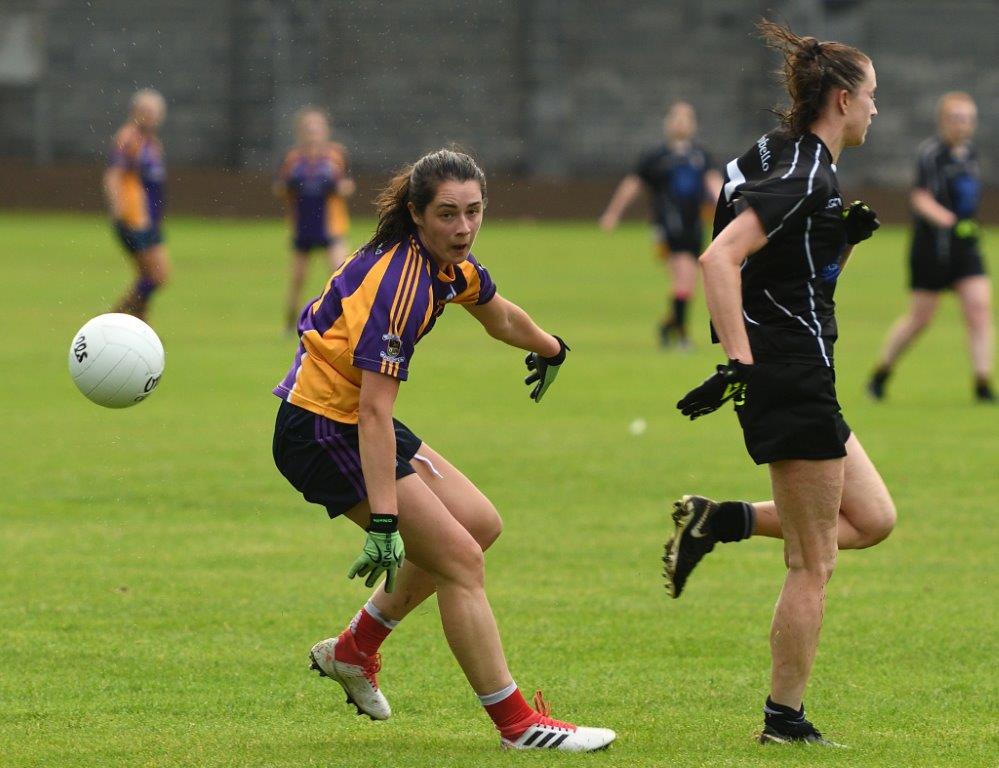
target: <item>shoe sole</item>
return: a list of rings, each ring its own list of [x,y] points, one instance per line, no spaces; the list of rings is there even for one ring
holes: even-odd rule
[[[808,747],[818,747],[842,749],[850,749],[847,745],[842,744],[830,741],[824,738],[818,741],[811,740],[784,738],[777,735],[764,732],[761,732],[756,739],[760,745],[765,745],[772,744],[793,746],[799,744]]]
[[[616,737],[605,744],[588,750],[561,750],[557,748],[541,747],[542,748],[532,747],[518,747],[513,744],[505,743],[501,738],[500,749],[507,751],[532,751],[539,752],[550,751],[583,754],[606,751],[616,741]]]
[[[368,712],[364,711],[358,703],[353,699],[341,677],[334,672],[329,674],[320,666],[313,652],[310,651],[310,670],[315,670],[319,676],[331,679],[338,683],[346,694],[346,703],[355,707],[357,711],[357,716],[367,716],[373,721],[377,721],[380,719]]]
[[[674,578],[679,546],[683,534],[693,518],[695,513],[693,509],[688,509],[688,503],[692,496],[686,494],[673,504],[674,509],[671,516],[675,526],[674,533],[665,545],[663,558],[664,568],[663,575],[668,593],[674,600],[680,596],[680,592],[676,590]]]

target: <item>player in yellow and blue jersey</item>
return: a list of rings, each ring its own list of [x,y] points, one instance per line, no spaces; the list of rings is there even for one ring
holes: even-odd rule
[[[130,118],[114,136],[106,170],[103,179],[103,188],[116,232],[123,246],[133,258],[137,273],[137,280],[112,310],[145,318],[150,296],[168,280],[170,267],[161,229],[164,206],[164,189],[166,174],[162,144],[156,133],[166,114],[165,100],[160,93],[152,89],[141,89],[132,98]]]
[[[499,535],[502,521],[490,501],[456,468],[392,416],[400,382],[408,378],[416,344],[431,331],[448,304],[462,305],[495,339],[526,350],[532,399],[540,401],[559,371],[568,350],[562,340],[540,329],[527,313],[500,296],[487,270],[470,253],[485,209],[485,176],[471,157],[448,149],[427,155],[395,177],[378,198],[379,225],[372,239],[331,276],[322,294],[303,309],[298,324],[300,342],[288,374],[273,392],[281,398],[272,449],[278,469],[307,500],[324,506],[330,517],[344,516],[368,532],[365,547],[347,575],[364,575],[371,588],[384,572],[388,576],[342,633],[312,646],[312,668],[337,681],[360,711],[375,719],[387,719],[392,712],[378,684],[379,646],[400,620],[435,592],[444,630],[452,652],[500,734],[503,747],[589,751],[605,747],[616,737],[612,730],[580,727],[553,719],[539,694],[530,707],[512,679],[484,588],[484,551]],[[442,391],[459,406],[462,393]]]
[[[306,107],[296,117],[296,145],[285,156],[275,183],[275,192],[285,199],[292,231],[292,262],[286,314],[286,327],[293,331],[301,299],[301,294],[307,270],[309,253],[320,248],[327,254],[331,271],[335,271],[345,260],[347,253],[346,237],[349,229],[349,216],[345,199],[354,193],[355,186],[347,171],[347,154],[342,144],[331,142],[329,120],[323,111],[313,107]]]

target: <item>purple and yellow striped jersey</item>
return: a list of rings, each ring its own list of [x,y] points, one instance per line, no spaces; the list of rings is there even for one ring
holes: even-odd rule
[[[144,230],[158,225],[162,216],[164,197],[163,191],[166,174],[162,146],[159,140],[142,132],[138,127],[130,123],[121,128],[114,137],[107,165],[122,169],[119,204],[121,220],[124,225],[133,230]]]
[[[289,372],[273,392],[278,396],[302,408],[340,422],[357,423],[362,368],[406,380],[415,344],[430,331],[448,303],[484,304],[494,297],[497,289],[485,268],[470,254],[464,263],[439,270],[415,233],[400,242],[381,247],[368,246],[359,250],[329,279],[322,294],[304,307],[298,325],[300,344]]]
[[[346,151],[342,145],[331,141],[322,151],[312,155],[298,148],[290,150],[284,160],[278,174],[279,181],[286,190],[289,217],[295,237],[307,240],[317,240],[346,237],[349,227],[349,218],[345,199],[337,193],[338,182],[347,175]]]

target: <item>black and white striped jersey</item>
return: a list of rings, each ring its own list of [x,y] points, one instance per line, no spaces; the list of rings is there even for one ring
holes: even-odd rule
[[[742,269],[742,294],[745,322],[753,355],[756,361],[813,363],[833,366],[833,346],[837,336],[833,296],[839,272],[839,259],[846,245],[842,201],[831,153],[814,133],[792,138],[776,130],[761,137],[748,152],[726,164],[723,190],[715,212],[714,237],[748,206],[759,216],[769,243],[749,256]]]

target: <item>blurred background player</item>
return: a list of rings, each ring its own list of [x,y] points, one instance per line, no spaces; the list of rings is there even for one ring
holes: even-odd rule
[[[539,402],[565,360],[567,348],[560,339],[540,329],[525,311],[501,297],[487,272],[470,252],[483,218],[486,188],[484,175],[470,156],[442,149],[425,156],[393,178],[378,198],[379,223],[373,238],[328,280],[324,293],[305,308],[299,323],[300,342],[290,372],[274,391],[281,399],[273,442],[274,459],[281,472],[308,501],[324,505],[330,517],[344,516],[368,532],[363,551],[347,575],[363,575],[371,588],[385,572],[386,579],[340,635],[318,642],[311,650],[313,667],[342,685],[350,701],[373,719],[388,719],[392,710],[378,686],[379,647],[396,624],[435,593],[445,636],[458,663],[501,736],[502,747],[587,752],[607,746],[616,736],[609,729],[580,727],[551,718],[540,696],[529,706],[511,677],[494,617],[484,589],[484,551],[499,535],[502,523],[493,505],[462,473],[392,416],[401,380],[406,380],[416,343],[430,332],[449,303],[461,305],[496,339],[530,352],[527,359],[532,398]]]
[[[615,229],[625,211],[638,195],[643,184],[647,187],[651,200],[651,216],[660,253],[668,266],[672,282],[672,297],[668,305],[668,314],[659,327],[659,342],[666,347],[674,338],[682,348],[688,345],[686,318],[688,304],[696,289],[698,269],[697,258],[703,245],[702,206],[707,202],[714,206],[721,188],[722,176],[714,169],[709,153],[695,140],[697,125],[694,108],[688,102],[678,101],[671,105],[664,119],[665,143],[650,149],[641,156],[633,171],[622,179],[600,219],[600,225],[606,232]]]
[[[974,380],[974,396],[980,402],[996,402],[991,383],[994,348],[994,330],[991,305],[991,285],[985,271],[979,240],[979,224],[976,218],[981,194],[981,185],[977,151],[972,141],[977,125],[977,107],[971,96],[963,92],[950,92],[940,98],[937,110],[938,135],[925,141],[919,148],[915,186],[911,194],[911,203],[915,216],[909,260],[911,299],[909,311],[895,322],[886,340],[876,368],[868,384],[868,391],[875,400],[884,399],[887,382],[897,361],[932,320],[937,309],[942,291],[953,289],[959,298],[967,329]]]
[[[103,190],[116,232],[126,251],[132,256],[137,274],[136,281],[111,311],[129,313],[144,320],[152,293],[164,285],[169,276],[170,266],[161,231],[161,224],[164,205],[164,185],[166,174],[162,144],[156,132],[166,116],[166,105],[163,96],[154,89],[142,89],[132,97],[130,117],[113,138],[108,165],[103,177]]]
[[[306,107],[297,114],[295,123],[296,145],[285,156],[275,186],[275,192],[286,200],[292,231],[292,252],[290,278],[285,320],[288,332],[294,331],[301,300],[301,295],[308,268],[309,256],[314,249],[323,249],[327,255],[331,272],[337,270],[346,259],[349,222],[346,200],[355,190],[355,184],[347,174],[347,158],[344,146],[330,140],[330,125],[326,112],[314,107]]]

